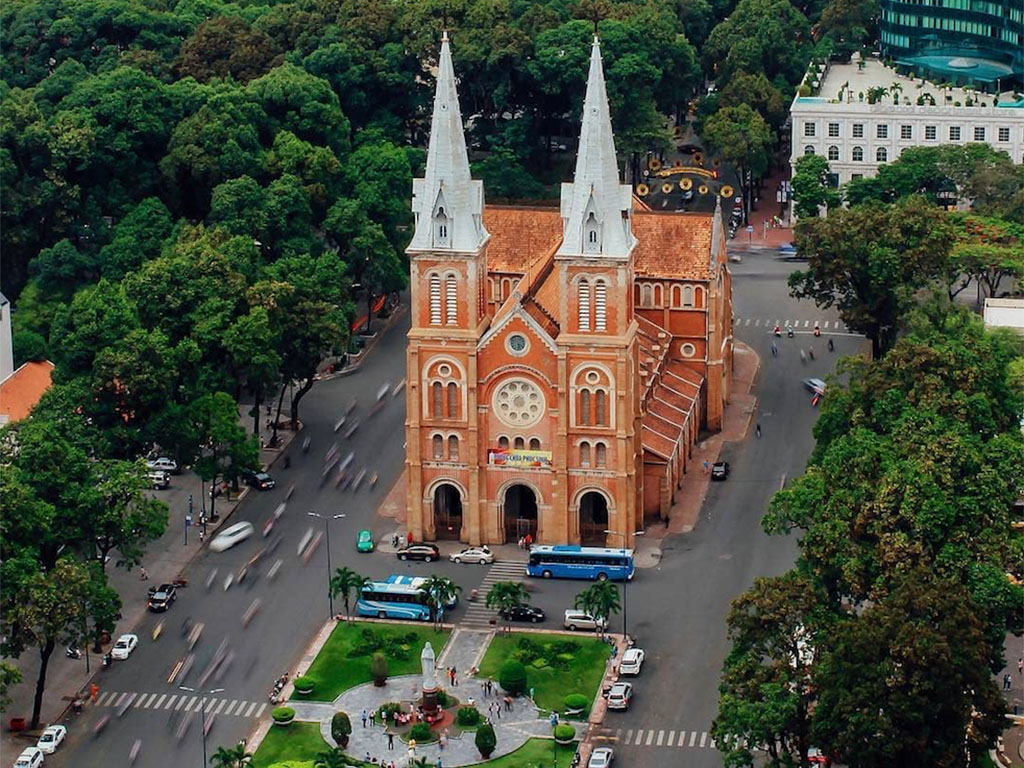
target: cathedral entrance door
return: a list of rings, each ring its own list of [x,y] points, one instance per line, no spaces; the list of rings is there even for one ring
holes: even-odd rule
[[[538,508],[535,494],[532,489],[524,485],[513,485],[506,490],[504,502],[504,512],[505,538],[506,542],[515,542],[528,534],[535,540],[537,536],[538,516]]]
[[[579,524],[581,546],[606,546],[606,531],[608,527],[608,510],[606,498],[598,492],[590,491],[583,495],[579,503]]]
[[[439,540],[459,540],[461,536],[462,520],[463,513],[461,495],[456,487],[447,483],[438,486],[434,491],[433,509],[435,538]]]

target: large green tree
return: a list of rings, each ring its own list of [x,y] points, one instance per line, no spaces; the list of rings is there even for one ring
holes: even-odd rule
[[[722,108],[709,118],[704,125],[702,137],[708,150],[737,168],[744,193],[746,210],[750,209],[754,177],[759,177],[768,170],[771,156],[771,148],[775,138],[765,119],[747,104]]]
[[[822,155],[806,155],[799,158],[794,167],[792,182],[794,205],[794,211],[799,218],[816,217],[839,205],[840,197],[838,190],[831,184],[830,178],[831,174],[828,162]]]

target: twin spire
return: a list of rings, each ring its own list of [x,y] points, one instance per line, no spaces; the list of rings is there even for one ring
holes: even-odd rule
[[[632,187],[620,183],[599,42],[595,34],[592,48],[574,182],[562,184],[561,213],[563,221],[563,240],[557,252],[558,256],[585,256],[628,257],[636,241],[631,229]],[[429,144],[424,178],[414,180],[412,206],[417,219],[409,251],[452,250],[462,252],[477,252],[489,236],[483,225],[484,197],[482,183],[471,179],[468,158],[447,31],[442,38]]]

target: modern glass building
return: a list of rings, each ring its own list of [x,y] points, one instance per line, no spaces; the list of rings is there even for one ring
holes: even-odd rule
[[[894,62],[901,73],[912,71],[919,76],[980,88],[992,92],[1024,87],[1024,0],[881,0],[880,39],[883,57]]]

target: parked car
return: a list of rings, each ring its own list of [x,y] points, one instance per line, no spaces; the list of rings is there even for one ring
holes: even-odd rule
[[[265,472],[252,470],[242,470],[240,474],[241,480],[248,485],[259,490],[269,490],[274,488],[276,484],[275,480],[271,476]]]
[[[365,529],[358,531],[356,544],[357,548],[357,552],[364,553],[369,553],[374,551],[375,546],[372,531]]]
[[[595,631],[599,629],[604,630],[608,624],[605,619],[597,619],[584,612],[571,609],[567,609],[564,614],[563,626],[571,631],[582,630],[590,630]]]
[[[619,671],[620,675],[639,675],[645,656],[645,652],[639,648],[634,647],[626,650],[619,665]]]
[[[723,481],[727,479],[730,472],[730,463],[723,461],[717,461],[712,465],[711,474],[711,479],[714,481]]]
[[[587,764],[587,768],[608,768],[613,764],[614,758],[614,753],[612,748],[608,747],[597,747],[592,752]]]
[[[396,554],[399,560],[422,560],[426,562],[430,562],[440,559],[440,551],[436,545],[425,543],[417,543],[415,542],[398,550]]]
[[[543,622],[546,618],[545,613],[539,608],[528,605],[524,605],[511,608],[508,610],[499,612],[502,618],[507,621],[523,621],[535,623]]]
[[[174,584],[165,583],[153,588],[150,588],[149,593],[148,607],[150,611],[159,612],[166,611],[176,599],[176,588]]]
[[[210,544],[210,550],[217,552],[222,552],[242,542],[254,534],[255,530],[251,522],[239,522],[228,527],[214,537]]]
[[[163,490],[168,488],[170,484],[170,476],[168,472],[163,470],[152,470],[148,472],[148,478],[155,490]]]
[[[67,733],[66,727],[62,725],[51,725],[45,729],[39,738],[36,747],[42,752],[46,754],[53,754],[66,737]]]
[[[608,693],[607,702],[608,709],[623,710],[627,710],[631,703],[633,695],[633,687],[631,683],[625,682],[616,682]]]
[[[137,635],[131,634],[124,634],[119,637],[111,650],[111,658],[118,660],[126,660],[138,644],[138,639]]]
[[[494,563],[494,555],[485,545],[481,547],[470,547],[462,550],[449,556],[450,561],[456,563],[466,563],[489,564]]]
[[[179,470],[178,464],[173,459],[166,457],[148,458],[146,462],[147,469],[152,471],[157,470],[176,474]]]
[[[44,758],[44,753],[37,747],[27,747],[22,752],[14,764],[14,768],[38,768],[43,764]]]

